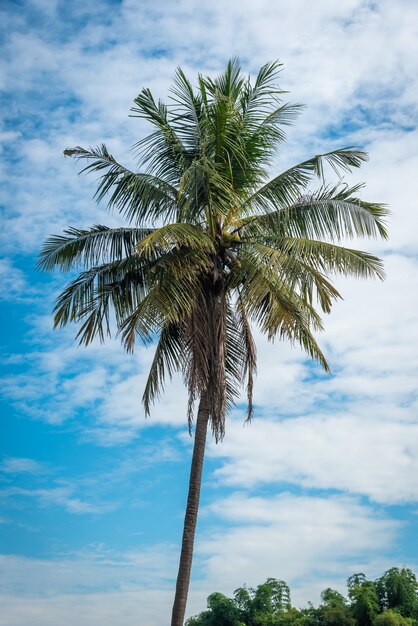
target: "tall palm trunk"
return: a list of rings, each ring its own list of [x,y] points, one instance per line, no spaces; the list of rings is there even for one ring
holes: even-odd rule
[[[202,471],[205,449],[209,410],[206,394],[203,394],[200,401],[196,422],[195,437],[189,484],[188,498],[184,522],[184,526],[179,567],[177,579],[175,597],[173,606],[171,626],[183,626],[189,586],[190,574],[192,562],[195,532],[199,505]]]

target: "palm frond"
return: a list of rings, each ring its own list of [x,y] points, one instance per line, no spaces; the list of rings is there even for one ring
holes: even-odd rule
[[[254,378],[257,371],[257,357],[256,346],[249,321],[242,301],[241,294],[238,292],[236,308],[237,314],[237,327],[241,337],[243,361],[243,367],[241,380],[247,379],[246,387],[247,393],[247,416],[246,421],[251,421],[254,409],[253,404],[253,396]]]
[[[261,262],[256,256],[247,249],[239,256],[239,261],[231,272],[231,282],[239,284],[242,297],[242,303],[249,318],[253,320],[267,336],[270,341],[276,338],[287,338],[290,342],[301,344],[310,356],[319,362],[327,371],[328,365],[313,336],[311,330],[322,330],[322,322],[314,308],[309,303],[278,276],[273,274],[268,266]]]
[[[169,324],[162,328],[159,338],[154,357],[149,372],[142,399],[146,415],[150,415],[151,406],[164,390],[165,379],[167,375],[171,379],[175,372],[184,368],[184,347],[183,334],[181,325]]]
[[[352,276],[356,278],[377,278],[384,281],[385,275],[383,267],[383,262],[380,258],[363,251],[340,246],[330,243],[306,238],[284,237],[278,237],[272,232],[270,236],[266,236],[265,240],[267,244],[280,250],[290,257],[297,259],[321,272],[337,275]]]
[[[124,227],[112,229],[102,225],[95,225],[87,230],[78,229],[70,227],[64,231],[64,235],[51,235],[45,242],[41,251],[37,268],[46,271],[52,271],[56,268],[64,272],[80,265],[87,267],[95,266],[101,263],[117,261],[134,254],[137,243],[153,231],[149,229],[133,228]]]
[[[148,165],[148,171],[160,178],[167,180],[170,184],[177,186],[182,174],[192,161],[195,155],[195,150],[189,151],[174,128],[173,119],[169,115],[169,108],[161,101],[155,102],[150,89],[143,89],[134,101],[136,106],[131,108],[134,117],[144,118],[156,127],[155,131],[135,144],[134,148],[142,165]]]
[[[76,336],[80,338],[80,343],[89,344],[97,335],[103,342],[104,336],[110,334],[109,322],[111,310],[115,313],[117,322],[121,322],[138,304],[147,292],[146,277],[148,268],[145,261],[140,261],[133,256],[126,259],[93,267],[77,276],[59,296],[54,311],[54,327],[63,327],[69,322],[83,321],[83,325]]]
[[[379,237],[387,238],[385,219],[389,213],[385,205],[377,203],[366,202],[355,196],[361,185],[350,188],[342,187],[321,188],[318,192],[304,197],[285,208],[250,217],[242,220],[236,230],[243,236],[260,235],[265,228],[275,232],[279,236],[287,236],[304,238],[341,240],[345,238],[364,237]]]
[[[277,78],[283,66],[280,62],[276,61],[265,64],[261,67],[255,80],[253,86],[249,77],[243,86],[242,93],[240,100],[240,105],[246,125],[259,125],[265,118],[266,113],[270,113],[272,107],[276,104],[278,96],[284,93],[277,85]]]
[[[333,301],[341,297],[338,291],[316,267],[308,262],[299,255],[295,254],[289,254],[288,250],[259,243],[254,243],[249,245],[249,253],[253,256],[257,263],[262,265],[269,272],[273,275],[279,277],[283,284],[286,284],[289,290],[296,293],[306,302],[311,306],[316,298],[324,312],[329,313],[330,312]]]
[[[108,151],[103,143],[100,147],[87,149],[79,147],[64,152],[76,158],[91,161],[80,173],[105,172],[100,178],[94,198],[99,202],[107,197],[108,209],[115,209],[123,215],[130,223],[141,224],[145,221],[151,223],[160,218],[167,220],[176,215],[177,189],[163,178],[149,173],[134,173],[118,163]]]
[[[200,145],[202,134],[201,124],[204,113],[202,97],[199,93],[195,93],[191,84],[180,67],[178,67],[175,74],[172,88],[171,89],[171,99],[174,104],[173,110],[175,115],[172,120],[172,126],[176,134],[185,146],[188,152],[195,153],[195,158],[200,156]]]
[[[220,74],[217,78],[213,80],[208,77],[204,79],[205,86],[207,91],[214,99],[225,98],[233,102],[237,100],[240,94],[242,86],[245,80],[241,73],[239,58],[235,57],[228,61],[227,66],[224,72]]]
[[[149,288],[145,296],[125,319],[121,321],[119,328],[123,344],[128,351],[133,351],[136,335],[146,342],[151,333],[158,333],[166,326],[170,324],[178,325],[189,318],[194,307],[195,302],[202,290],[201,274],[208,269],[208,259],[204,258],[190,250],[179,249],[161,255],[148,272]]]
[[[363,162],[368,160],[368,154],[354,147],[347,147],[318,155],[294,166],[272,179],[246,199],[242,208],[245,212],[250,207],[259,211],[270,211],[288,206],[299,199],[314,175],[323,179],[324,173],[324,163],[328,163],[338,175],[342,172],[350,172],[352,168],[359,168]]]
[[[200,255],[207,260],[208,256],[215,254],[215,247],[213,241],[201,227],[196,225],[184,223],[175,223],[173,224],[168,224],[151,232],[142,239],[136,244],[135,251],[140,257],[151,258],[157,253],[163,253],[172,250],[173,248],[178,249],[185,247]]]

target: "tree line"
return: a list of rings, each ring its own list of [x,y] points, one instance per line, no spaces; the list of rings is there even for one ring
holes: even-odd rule
[[[377,580],[368,580],[363,573],[355,573],[347,579],[347,598],[334,589],[328,588],[321,593],[321,604],[317,607],[310,603],[307,608],[299,609],[292,606],[289,587],[286,582],[272,578],[254,588],[244,586],[236,589],[231,599],[218,592],[211,594],[208,598],[207,610],[187,620],[186,626],[418,626],[418,583],[415,575],[410,569],[394,567],[389,569]]]

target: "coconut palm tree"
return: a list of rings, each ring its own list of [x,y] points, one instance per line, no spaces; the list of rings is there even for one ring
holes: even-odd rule
[[[87,346],[96,336],[102,340],[116,328],[126,349],[132,352],[137,336],[146,343],[158,340],[143,397],[146,415],[169,377],[180,371],[188,390],[188,426],[192,430],[197,405],[193,453],[180,562],[171,626],[183,626],[189,582],[207,430],[209,424],[217,442],[224,436],[226,414],[245,384],[248,398],[247,420],[253,415],[253,381],[256,368],[256,350],[251,328],[255,325],[271,339],[287,339],[298,345],[327,371],[328,364],[313,335],[322,328],[319,310],[328,313],[339,293],[331,281],[335,274],[383,278],[382,262],[373,255],[343,246],[342,238],[386,236],[384,205],[362,201],[357,195],[360,187],[326,186],[323,181],[325,164],[342,174],[360,166],[367,154],[354,148],[338,149],[309,159],[269,179],[268,173],[277,149],[285,138],[283,127],[292,123],[301,106],[283,103],[277,81],[280,63],[263,65],[254,81],[243,75],[235,58],[216,80],[199,75],[194,89],[180,68],[176,72],[169,106],[155,99],[147,88],[136,98],[132,114],[149,121],[153,131],[133,147],[141,165],[136,173],[117,163],[104,144],[95,149],[69,148],[64,153],[86,163],[82,172],[100,173],[95,199],[107,199],[108,207],[126,218],[128,226],[112,229],[98,224],[87,230],[71,228],[45,242],[39,261],[43,270],[83,268],[56,300],[55,327],[62,327],[71,322],[81,322],[77,337]],[[319,190],[309,188],[313,178],[320,177]]]

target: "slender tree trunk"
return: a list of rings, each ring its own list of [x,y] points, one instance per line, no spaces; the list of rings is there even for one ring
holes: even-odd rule
[[[190,574],[192,562],[195,532],[199,505],[202,471],[205,449],[208,420],[209,415],[206,394],[203,394],[200,402],[196,422],[194,445],[191,467],[187,505],[185,514],[182,544],[175,596],[173,607],[171,626],[183,626],[189,586]]]

